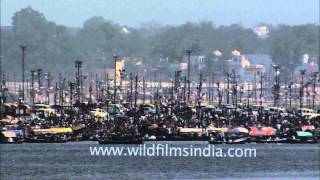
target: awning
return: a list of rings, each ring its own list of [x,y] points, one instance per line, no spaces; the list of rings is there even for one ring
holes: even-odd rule
[[[5,136],[4,137],[8,138],[12,138],[16,137],[16,133],[13,131],[7,130],[9,131],[4,131],[1,133]]]
[[[47,130],[51,133],[72,133],[72,131],[73,133],[72,128],[50,128]]]
[[[301,127],[302,131],[310,130],[314,130],[315,128],[315,126],[311,125],[306,125]]]
[[[229,130],[229,128],[221,128],[211,127],[207,129],[207,131],[218,132],[228,132]]]
[[[249,132],[249,130],[243,127],[236,127],[238,128],[234,128],[229,131],[229,132],[234,133],[243,133],[248,134]]]
[[[312,133],[304,131],[298,131],[296,132],[298,137],[312,137],[313,136]]]
[[[250,130],[250,131],[249,135],[252,136],[272,136],[276,134],[276,129],[275,129],[271,127],[265,127],[259,128],[255,127],[251,127]]]
[[[200,128],[184,128],[180,127],[177,129],[181,132],[179,133],[201,133],[204,131]]]
[[[33,132],[36,134],[52,134],[67,133],[71,133],[73,132],[72,128],[50,128],[48,129],[33,129]]]

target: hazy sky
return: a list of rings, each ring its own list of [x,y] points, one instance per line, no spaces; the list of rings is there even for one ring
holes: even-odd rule
[[[162,24],[181,24],[187,21],[197,22],[205,20],[213,22],[218,25],[226,25],[234,23],[241,23],[245,26],[252,27],[261,22],[276,24],[282,23],[291,25],[296,24],[314,23],[319,24],[319,0],[1,0],[1,25],[11,25],[11,19],[14,13],[22,8],[29,6],[43,13],[48,20],[68,26],[81,27],[84,21],[89,18],[95,16],[102,16],[106,19],[116,22],[123,25],[133,26],[137,26],[145,22],[156,21]]]

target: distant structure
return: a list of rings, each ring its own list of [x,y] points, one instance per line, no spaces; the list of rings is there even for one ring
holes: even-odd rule
[[[301,65],[296,68],[295,70],[295,74],[299,74],[300,70],[306,70],[306,72],[308,75],[312,75],[313,73],[318,72],[319,68],[318,60],[317,57],[310,57],[309,54],[303,54],[301,58]]]
[[[265,73],[272,72],[272,60],[270,56],[266,54],[243,54],[241,55],[237,53],[232,53],[233,55],[231,59],[227,60],[227,62],[229,69],[231,69],[235,70],[236,74],[240,75],[242,81],[251,81],[253,77],[252,74],[260,72]]]
[[[261,25],[257,27],[254,29],[255,34],[259,37],[263,39],[267,38],[269,33],[269,30],[267,26],[265,25]]]

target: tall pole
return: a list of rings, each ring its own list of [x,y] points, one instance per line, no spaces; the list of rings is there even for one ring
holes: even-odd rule
[[[35,70],[31,70],[31,91],[32,105],[34,106],[35,99],[35,95],[34,82],[35,73],[36,71]]]
[[[211,101],[210,99],[211,103],[213,103],[214,99],[214,93],[215,95],[214,86],[215,77],[214,73],[212,73],[212,77],[211,84],[212,85],[211,90]]]
[[[49,72],[48,72],[47,77],[47,104],[50,104],[50,93],[51,81],[54,79],[51,77],[51,73]]]
[[[202,73],[200,73],[199,85],[198,90],[197,97],[198,95],[197,99],[198,105],[198,118],[202,124],[201,111],[201,98],[202,84],[202,80],[203,82],[202,77]]]
[[[227,102],[228,105],[229,103],[229,94],[230,84],[230,80],[231,74],[229,73],[227,73],[227,93],[226,94],[227,98],[226,96]]]
[[[304,108],[303,107],[303,103],[304,93],[304,76],[306,72],[306,70],[300,70],[301,77],[300,92],[300,109]],[[301,110],[301,114],[302,116],[302,112]]]
[[[184,104],[186,101],[186,90],[187,82],[187,78],[188,77],[184,76],[184,81],[183,94],[183,98]]]
[[[57,81],[55,85],[54,98],[54,104],[56,107],[57,103],[57,94],[58,88],[58,84]]]
[[[312,79],[313,83],[313,90],[312,105],[312,109],[315,109],[315,104],[316,90],[316,86],[317,74],[319,73],[315,72],[313,75]]]
[[[22,51],[22,101],[26,100],[25,99],[25,89],[24,85],[25,81],[25,57],[26,45],[22,44],[21,46],[20,44],[20,47]]]
[[[143,104],[145,104],[145,79],[143,75]]]
[[[207,78],[208,80],[207,84],[206,82],[207,96],[206,95],[207,99],[208,104],[211,104],[211,81],[212,81],[211,77],[211,73],[210,71]]]
[[[133,103],[133,75],[134,74],[130,73],[130,97],[129,95],[130,99],[130,107],[132,107]]]
[[[70,104],[72,108],[73,102],[73,93],[74,85],[76,85],[72,82],[69,82],[70,90]]]
[[[220,84],[218,81],[217,83],[218,97],[218,105],[220,108],[222,100],[222,96],[220,88]]]
[[[264,72],[260,71],[260,113],[262,113],[263,109],[262,104],[263,100],[262,102],[263,94],[263,73]]]
[[[188,65],[187,69],[188,67],[187,71],[188,70],[187,74],[188,78],[187,80],[188,84],[188,103],[190,100],[191,93],[190,82],[190,74],[191,74],[190,70],[191,66],[190,68],[191,64],[190,60],[191,62],[190,58],[192,51],[192,49],[190,48],[186,50],[186,52],[188,56]]]
[[[289,107],[291,110],[292,106],[292,88],[293,82],[290,82],[289,87],[288,85],[289,91]]]
[[[116,96],[117,92],[116,83],[116,73],[117,75],[116,70],[117,70],[116,65],[118,57],[117,55],[113,55],[114,59],[114,92],[113,103],[116,104]]]
[[[95,84],[96,98],[97,102],[98,102],[100,98],[99,95],[99,91],[100,93],[99,89],[99,85],[98,76],[96,73],[95,78]]]
[[[81,87],[80,82],[80,69],[82,66],[82,61],[77,60],[76,62],[75,60],[75,66],[77,70],[76,77],[76,85],[77,95],[77,99],[78,103],[80,103],[80,99],[81,95],[80,95],[81,93],[80,92],[81,88],[80,85]]]
[[[59,74],[59,78],[61,83],[60,86],[60,102],[59,100],[60,106],[60,115],[61,113],[60,119],[61,123],[63,121],[64,113],[64,87],[66,79],[64,78],[61,82],[61,74]]]
[[[280,70],[279,72],[280,67],[277,65],[273,65],[273,66],[275,73],[275,77],[274,92],[274,105],[276,108],[279,104],[278,105],[279,95],[280,85],[279,80]]]
[[[42,85],[41,84],[41,73],[42,69],[37,69],[38,85],[40,91]]]
[[[135,96],[134,103],[135,107],[137,107],[137,103],[138,89],[138,75],[136,75],[135,78]]]
[[[257,104],[257,74],[258,73],[254,72],[254,90],[255,100],[255,104]]]

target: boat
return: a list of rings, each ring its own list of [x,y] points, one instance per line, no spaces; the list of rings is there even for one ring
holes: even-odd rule
[[[39,135],[26,137],[24,140],[25,143],[63,143],[67,142],[67,139],[61,136],[56,135],[52,134],[45,134],[43,135]]]
[[[38,138],[25,138],[23,142],[26,143],[66,143],[67,141],[68,140],[62,139],[54,139]]]
[[[38,128],[32,129],[32,133],[29,136],[25,137],[24,142],[27,143],[63,143],[67,142],[68,138],[69,135],[73,132],[71,128],[57,127],[51,127],[53,128],[44,129],[40,129]]]
[[[18,135],[17,134],[15,131],[11,130],[5,130],[7,131],[2,131],[0,134],[0,143],[3,144],[18,144],[22,143],[22,137]]]
[[[315,141],[314,137],[312,133],[307,131],[297,131],[292,137],[288,139],[288,142],[291,143],[315,143]]]
[[[209,138],[208,140],[209,144],[221,144],[226,143],[227,139],[226,140],[226,135],[229,130],[229,128],[222,128],[210,127],[212,128],[208,128],[207,130],[208,136],[209,134]]]
[[[250,130],[249,135],[248,142],[265,143],[273,143],[277,142],[276,139],[276,129],[275,129],[271,127],[263,127],[259,128],[255,127],[251,127]]]

